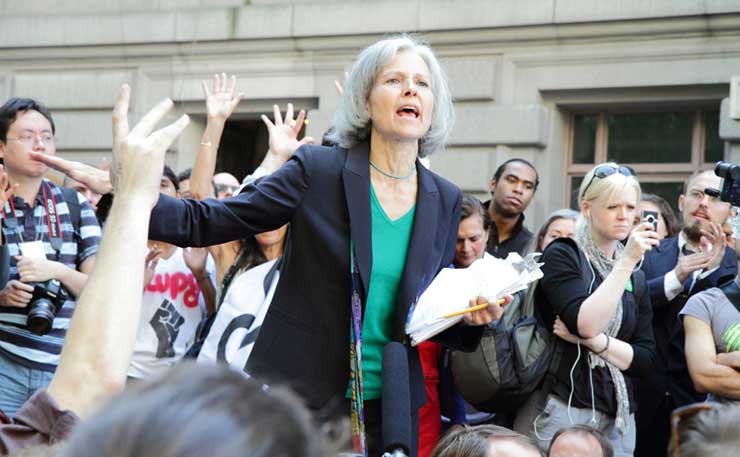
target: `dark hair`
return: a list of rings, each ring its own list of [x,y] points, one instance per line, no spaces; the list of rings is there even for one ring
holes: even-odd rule
[[[568,433],[584,434],[592,436],[597,440],[602,450],[602,457],[614,457],[614,450],[611,441],[606,437],[602,431],[587,425],[579,424],[573,426],[565,427],[558,430],[554,435],[550,442],[549,449],[561,435]],[[550,453],[548,449],[548,457]]]
[[[465,194],[462,198],[461,205],[461,214],[460,221],[462,221],[476,214],[477,214],[481,217],[485,231],[486,230],[487,232],[491,225],[491,221],[481,202],[474,196]]]
[[[525,159],[521,158],[514,158],[506,161],[501,164],[496,170],[493,177],[496,181],[498,183],[503,173],[508,165],[512,163],[521,163],[531,168],[535,173],[535,177],[534,190],[536,191],[538,187],[539,183],[539,176],[537,171],[533,164]]]
[[[285,388],[265,387],[260,383],[224,366],[205,366],[186,363],[173,368],[159,379],[134,385],[110,402],[94,416],[79,425],[72,435],[65,452],[65,457],[124,457],[147,456],[170,457],[242,457],[325,457],[327,450],[322,435],[316,430],[309,413],[295,394]]]
[[[43,115],[49,122],[52,129],[52,133],[55,133],[55,125],[50,112],[46,106],[35,100],[28,98],[11,98],[0,107],[0,141],[6,142],[8,130],[12,124],[17,118],[19,112],[24,113],[31,110],[36,111]]]
[[[528,447],[542,455],[542,452],[535,441],[531,438],[506,428],[494,425],[484,424],[485,425],[469,426],[466,425],[459,429],[453,430],[444,435],[435,447],[430,456],[431,457],[485,457],[489,455],[489,450],[492,440],[499,439],[507,439],[516,443],[523,447]]]
[[[662,217],[666,227],[667,233],[666,237],[668,238],[676,236],[680,232],[681,227],[673,210],[666,200],[659,196],[654,194],[643,194],[640,201],[646,201],[652,203],[658,207],[661,217]]]
[[[170,180],[173,184],[175,188],[175,190],[179,190],[179,179],[177,175],[175,173],[172,168],[167,165],[164,165],[163,174],[163,176]]]
[[[187,180],[191,178],[192,170],[192,168],[187,168],[181,172],[177,175],[178,185],[180,181]]]
[[[336,134],[336,129],[332,126],[330,126],[324,133],[322,137],[321,145],[323,146],[332,147],[337,145],[337,143],[332,139],[332,135]]]

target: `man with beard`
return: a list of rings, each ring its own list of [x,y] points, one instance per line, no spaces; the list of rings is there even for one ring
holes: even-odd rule
[[[664,455],[668,441],[670,412],[677,407],[703,400],[705,396],[696,392],[688,372],[684,351],[684,332],[678,315],[690,296],[717,285],[722,278],[737,275],[737,259],[733,250],[726,250],[726,244],[721,227],[730,215],[730,205],[706,193],[707,188],[720,189],[720,178],[711,171],[704,171],[690,177],[678,202],[682,216],[684,227],[678,236],[664,239],[659,246],[646,254],[642,268],[646,275],[653,311],[653,327],[657,350],[656,366],[652,376],[635,380],[635,393],[638,406],[637,415],[637,456]]]
[[[498,167],[490,183],[492,199],[484,204],[492,222],[488,237],[487,252],[494,256],[501,258],[506,258],[510,252],[524,253],[534,235],[524,225],[524,212],[530,203],[539,183],[538,174],[533,165],[525,159],[515,158],[506,161]]]

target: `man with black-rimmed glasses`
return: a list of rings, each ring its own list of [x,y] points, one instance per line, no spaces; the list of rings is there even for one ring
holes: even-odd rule
[[[676,237],[667,238],[661,241],[660,245],[645,255],[642,267],[646,277],[653,311],[653,330],[656,342],[656,365],[652,375],[635,381],[635,394],[638,407],[636,416],[637,426],[637,441],[636,456],[652,456],[665,453],[668,441],[670,412],[675,408],[704,399],[705,395],[696,391],[688,372],[684,348],[684,329],[678,315],[689,298],[702,291],[716,286],[721,278],[737,275],[737,259],[735,253],[727,249],[721,226],[730,215],[730,205],[707,193],[706,188],[720,189],[720,179],[711,169],[693,175],[686,181],[683,194],[679,198],[678,205],[682,216],[683,228]]]
[[[62,345],[75,304],[75,300],[82,289],[93,266],[101,234],[93,209],[84,197],[72,190],[63,190],[50,180],[43,178],[48,166],[31,158],[32,153],[55,154],[54,123],[50,113],[46,107],[34,100],[25,98],[12,98],[0,108],[0,152],[14,195],[3,208],[2,235],[10,254],[9,281],[0,292],[0,409],[10,416],[38,389],[46,386],[50,381],[58,363]],[[69,296],[50,301],[61,306],[46,317],[47,326],[29,325],[28,314],[39,303],[38,294],[44,290],[52,292],[59,285]]]

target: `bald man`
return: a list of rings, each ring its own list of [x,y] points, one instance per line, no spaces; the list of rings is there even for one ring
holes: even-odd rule
[[[216,193],[216,197],[219,201],[232,196],[240,186],[238,179],[233,175],[226,172],[214,174],[213,181]]]
[[[559,430],[554,436],[551,442],[548,454],[548,457],[613,457],[614,453],[612,444],[603,433],[596,429],[585,425],[577,425]]]

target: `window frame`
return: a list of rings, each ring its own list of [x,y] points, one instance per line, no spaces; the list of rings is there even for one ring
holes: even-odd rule
[[[607,116],[613,114],[648,113],[681,112],[693,112],[692,140],[691,149],[691,160],[687,162],[641,163],[619,163],[630,167],[637,173],[639,180],[647,182],[668,182],[685,181],[692,173],[706,168],[708,164],[705,160],[706,132],[705,119],[705,112],[717,111],[718,107],[714,105],[692,106],[679,106],[665,107],[628,107],[610,108],[606,107],[568,110],[566,124],[565,146],[566,156],[565,164],[566,184],[563,188],[563,200],[569,208],[572,193],[578,189],[572,189],[572,181],[574,177],[583,177],[594,165],[607,162],[608,144],[608,127]],[[591,115],[596,116],[596,129],[594,145],[594,163],[574,163],[575,125],[575,118],[580,115]]]

